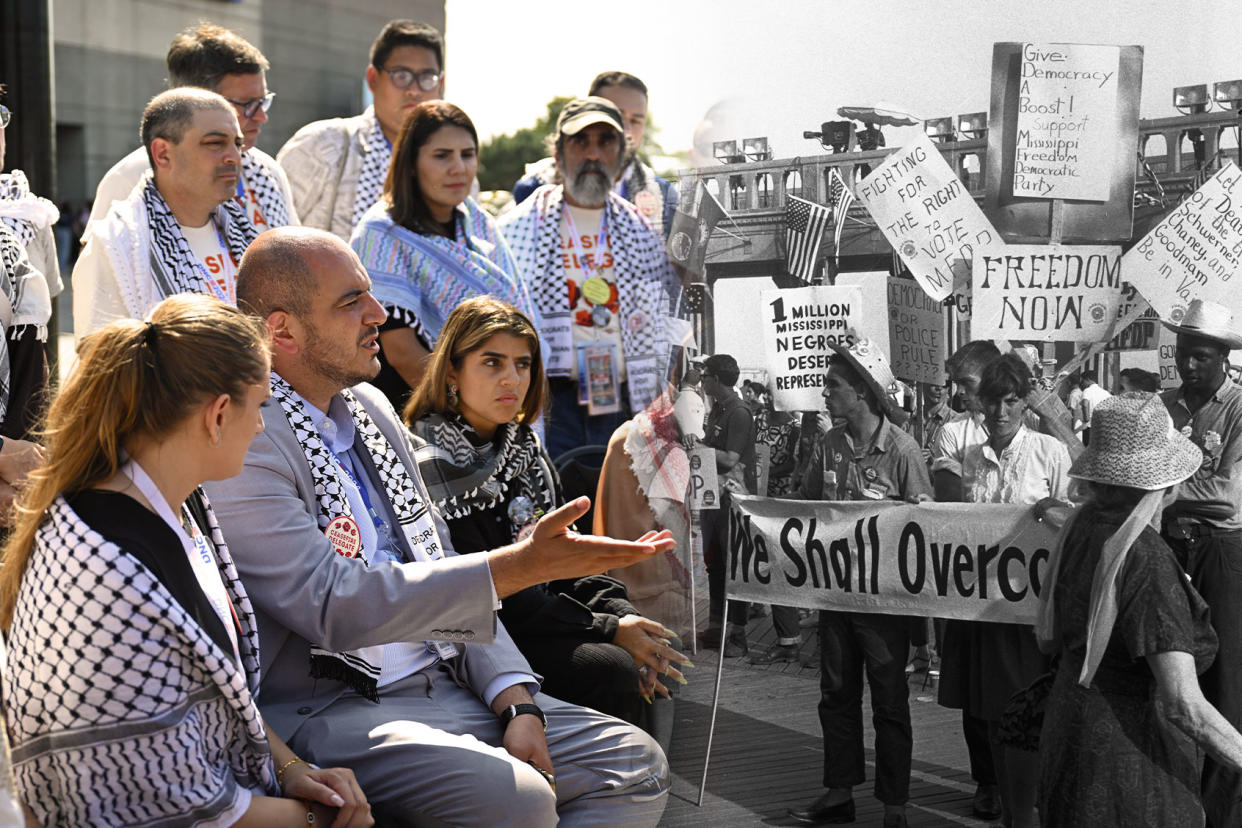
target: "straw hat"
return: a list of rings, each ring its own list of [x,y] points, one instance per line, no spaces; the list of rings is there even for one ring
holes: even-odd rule
[[[1158,396],[1139,392],[1133,392],[1103,400],[1095,407],[1091,419],[1091,443],[1070,468],[1069,476],[1089,481],[1149,491],[1164,489],[1186,479],[1201,467],[1203,456],[1199,448],[1175,429],[1166,408]]]
[[[845,358],[862,378],[879,402],[886,417],[896,425],[901,425],[909,418],[909,414],[896,403],[892,396],[899,388],[898,382],[891,370],[887,358],[881,349],[874,341],[864,337],[856,337],[853,345],[847,348],[835,343],[828,343],[833,351]]]
[[[1161,321],[1164,326],[1173,332],[1206,338],[1218,341],[1233,349],[1242,348],[1242,333],[1237,332],[1234,328],[1232,311],[1224,305],[1210,300],[1196,299],[1191,301],[1179,320],[1175,311],[1173,315],[1174,322]]]

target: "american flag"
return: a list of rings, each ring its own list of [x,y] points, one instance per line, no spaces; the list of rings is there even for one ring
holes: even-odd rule
[[[834,256],[839,263],[841,239],[844,223],[855,197],[848,185],[844,181],[836,168],[832,168],[829,180],[829,199],[833,206],[835,222],[834,235]]]
[[[820,244],[821,236],[831,214],[830,208],[790,195],[787,200],[786,212],[787,234],[787,270],[789,274],[809,284],[813,275]]]

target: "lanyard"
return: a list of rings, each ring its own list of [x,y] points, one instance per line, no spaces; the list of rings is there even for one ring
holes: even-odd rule
[[[215,560],[209,545],[187,508],[183,506],[183,514],[190,528],[191,536],[177,518],[154,482],[139,464],[131,460],[123,467],[122,472],[131,479],[156,512],[177,535],[203,592],[222,623],[229,637],[235,658],[241,663],[237,635],[240,625],[234,608],[228,597]]]
[[[390,550],[385,548],[390,525],[379,514],[372,504],[368,485],[364,486],[349,454],[342,456],[334,451],[333,455],[337,461],[339,467],[357,489],[375,529],[377,550],[387,553],[392,560],[401,560]]]
[[[212,276],[203,263],[196,256],[194,263],[201,273],[207,286],[216,297],[227,304],[236,305],[235,293],[236,287],[236,279],[235,275],[230,290],[222,288]],[[213,217],[210,221],[224,254],[232,261],[232,253],[220,228]],[[234,269],[236,269],[237,263],[233,261]]]
[[[580,243],[580,237],[569,204],[565,203],[564,211],[570,235],[572,249],[577,250]],[[607,205],[602,210],[600,230],[596,238],[596,251],[601,251],[607,243],[608,234],[607,227]],[[582,255],[578,257],[579,266],[584,276],[584,280],[598,276],[604,268],[601,263],[593,271],[586,263],[586,252],[584,247]]]

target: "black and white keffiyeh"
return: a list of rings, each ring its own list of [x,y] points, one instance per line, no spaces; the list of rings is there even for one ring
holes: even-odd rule
[[[359,400],[347,389],[340,393],[350,412],[357,430],[378,473],[400,528],[412,553],[421,559],[436,560],[444,555],[435,525],[434,514],[421,497],[406,467]],[[272,373],[272,395],[281,407],[304,453],[310,468],[318,504],[316,519],[320,529],[324,531],[334,519],[343,516],[353,517],[343,485],[340,467],[331,450],[324,442],[303,404],[283,377]],[[318,647],[312,642],[310,665],[311,677],[340,680],[365,697],[378,702],[377,690],[381,667],[382,645],[341,652]],[[358,557],[359,565],[367,565],[366,558]]]
[[[285,192],[277,176],[255,149],[241,153],[243,175],[246,188],[254,195],[268,228],[276,228],[291,224],[285,197]]]
[[[15,324],[16,309],[24,291],[30,287],[32,279],[43,280],[42,275],[31,265],[24,247],[15,233],[5,223],[0,223],[0,266],[4,270],[0,275],[0,422],[5,418],[9,399],[11,369],[8,343],[10,336],[19,332],[19,326]],[[44,325],[42,339],[46,339],[46,329]]]
[[[150,232],[150,249],[151,273],[161,298],[183,293],[214,294],[207,282],[207,272],[193,251],[181,230],[180,226],[156,186],[153,178],[148,175],[142,194]],[[230,197],[217,208],[216,219],[223,221],[222,235],[233,259],[239,263],[247,247],[257,237],[257,232],[241,206]]]
[[[656,397],[662,386],[669,352],[667,322],[670,294],[677,282],[660,239],[633,206],[613,192],[608,195],[605,210],[618,290],[621,336],[629,384],[630,406],[639,412]],[[528,280],[537,310],[546,319],[569,317],[560,227],[564,203],[563,185],[543,186],[498,221],[522,274]],[[569,347],[570,332],[565,326],[562,347]]]
[[[373,111],[368,112],[371,123],[368,129],[360,131],[359,138],[365,151],[360,169],[351,224],[356,227],[370,208],[381,197],[392,154],[392,149]]]
[[[9,173],[0,175],[0,221],[13,230],[24,247],[28,247],[39,230],[54,225],[60,218],[59,209],[49,200],[36,195],[31,191],[28,180],[24,172],[20,170],[14,170]]]
[[[420,475],[436,508],[445,518],[454,519],[468,517],[520,496],[528,498],[534,507],[546,513],[556,508],[554,478],[537,435],[529,426],[512,422],[501,425],[494,440],[482,445],[472,428],[460,417],[429,414],[413,424],[412,431],[426,443],[415,451]],[[512,528],[515,541],[520,527],[515,523]]]
[[[140,561],[93,531],[63,499],[55,501],[38,533],[17,602],[9,639],[9,660],[3,688],[7,719],[14,741],[13,762],[22,797],[43,825],[141,825],[154,826],[230,824],[239,817],[245,789],[280,795],[264,724],[255,702],[259,673],[258,641],[254,614],[209,505],[203,499],[221,578],[238,617],[241,666],[204,631],[162,583]]]

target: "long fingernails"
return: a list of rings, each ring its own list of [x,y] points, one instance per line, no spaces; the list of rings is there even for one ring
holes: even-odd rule
[[[681,661],[680,666],[684,667],[695,668],[696,666],[689,659],[683,658],[682,663]]]
[[[662,631],[662,635],[669,638],[675,637],[676,633],[665,626]]]
[[[681,685],[687,685],[688,683],[686,679],[682,676],[679,675],[671,677]]]

